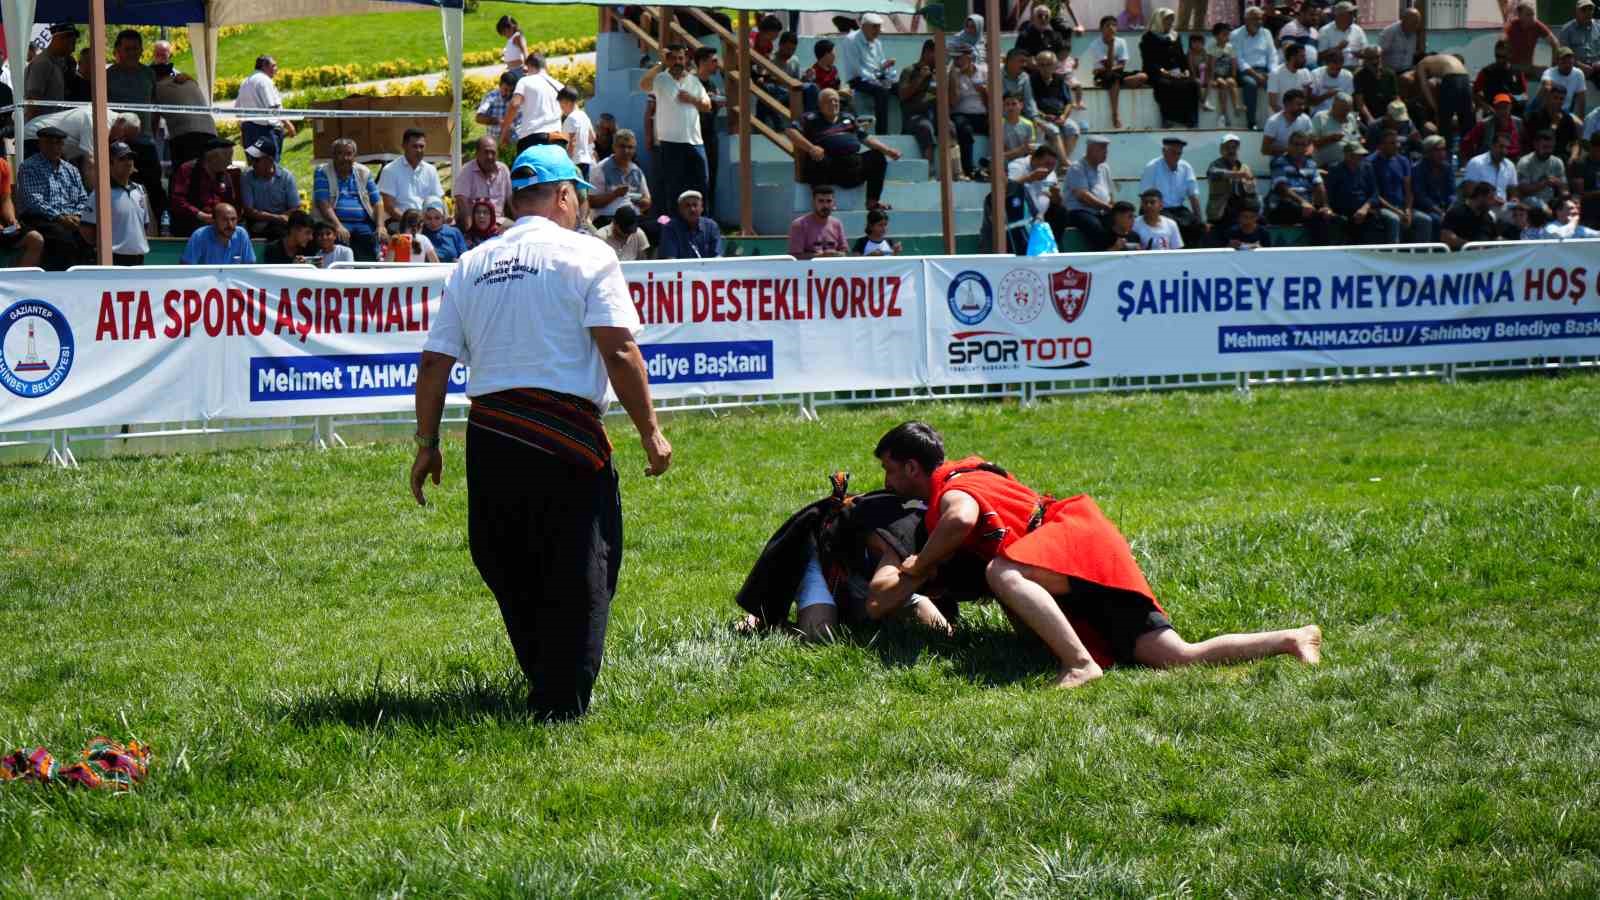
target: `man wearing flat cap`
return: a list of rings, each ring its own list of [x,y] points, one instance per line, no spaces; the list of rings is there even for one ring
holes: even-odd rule
[[[46,127],[38,131],[39,154],[25,158],[18,170],[17,204],[22,225],[39,233],[45,242],[41,266],[47,270],[58,271],[89,261],[88,248],[78,228],[83,216],[88,212],[88,196],[77,168],[63,158],[67,134],[59,128]]]
[[[1146,165],[1140,181],[1140,192],[1156,189],[1162,194],[1162,214],[1179,224],[1185,246],[1201,246],[1206,227],[1200,206],[1198,182],[1193,167],[1182,157],[1187,141],[1176,137],[1168,137],[1162,140],[1162,155]]]
[[[582,202],[578,190],[591,190],[561,145],[533,145],[521,151],[511,166],[512,208],[518,220],[498,238],[465,252],[445,283],[443,299],[423,347],[416,384],[417,453],[409,478],[413,497],[422,505],[426,480],[438,485],[443,471],[439,427],[449,382],[458,362],[468,367],[465,460],[470,556],[499,606],[512,647],[529,684],[528,709],[540,720],[569,719],[586,713],[601,665],[605,634],[623,554],[623,518],[611,444],[603,423],[609,385],[635,424],[645,453],[647,476],[661,475],[671,463],[672,449],[654,415],[645,364],[634,338],[641,325],[615,254],[603,240],[575,231]]]
[[[218,201],[227,203],[235,209],[239,207],[238,190],[229,171],[234,147],[233,142],[220,138],[214,138],[206,143],[203,156],[185,163],[175,171],[172,179],[171,202],[172,234],[176,237],[187,237],[202,225],[212,224],[212,209]]]

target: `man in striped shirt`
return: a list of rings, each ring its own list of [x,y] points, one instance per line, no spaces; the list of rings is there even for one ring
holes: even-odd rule
[[[634,337],[641,325],[615,254],[602,239],[574,231],[580,208],[578,189],[590,190],[561,145],[536,144],[521,151],[512,168],[512,206],[519,219],[499,237],[465,253],[446,281],[443,299],[424,345],[416,384],[417,452],[409,483],[420,505],[426,478],[438,485],[442,468],[438,431],[446,395],[457,361],[471,368],[464,392],[471,400],[466,439],[468,530],[472,559],[498,602],[516,656],[529,681],[529,709],[540,719],[564,719],[584,715],[599,671],[607,622],[622,557],[622,517],[611,445],[602,423],[609,383],[639,431],[651,476],[666,472],[673,452],[654,415],[646,368]]]

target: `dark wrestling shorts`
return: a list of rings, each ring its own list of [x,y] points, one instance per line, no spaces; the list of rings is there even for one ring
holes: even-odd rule
[[[1135,592],[1113,588],[1073,578],[1069,593],[1055,597],[1057,602],[1076,624],[1087,624],[1098,632],[1118,665],[1135,663],[1133,653],[1136,641],[1144,635],[1174,628],[1169,619],[1149,598]]]

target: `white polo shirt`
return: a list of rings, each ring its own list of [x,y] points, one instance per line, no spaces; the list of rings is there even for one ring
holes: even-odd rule
[[[1542,83],[1562,85],[1566,90],[1564,104],[1562,108],[1563,112],[1572,113],[1578,96],[1586,91],[1586,80],[1583,72],[1575,66],[1571,70],[1567,75],[1563,75],[1557,66],[1551,66],[1545,70],[1541,79]]]
[[[683,77],[675,81],[666,70],[659,73],[651,86],[656,105],[655,122],[655,136],[658,141],[696,145],[703,145],[700,123],[700,109],[693,104],[680,102],[677,98],[678,91],[682,89],[698,99],[706,96],[703,85],[692,71],[685,69]]]
[[[265,72],[257,70],[245,79],[239,87],[235,100],[235,106],[244,109],[267,108],[282,108],[282,100],[273,80]],[[254,124],[275,127],[282,121],[276,118],[250,118],[241,121]]]
[[[1281,65],[1270,73],[1267,82],[1267,89],[1270,94],[1277,95],[1281,104],[1282,96],[1290,90],[1299,89],[1309,94],[1313,81],[1312,73],[1303,66],[1291,71],[1287,65]]]
[[[392,196],[397,209],[401,212],[411,209],[421,209],[425,200],[430,197],[443,197],[444,192],[435,165],[424,160],[413,169],[403,157],[386,163],[377,179],[380,193]]]
[[[447,279],[439,312],[433,319],[423,349],[451,356],[471,367],[466,393],[470,398],[513,388],[538,388],[583,397],[605,411],[608,377],[590,327],[623,327],[636,335],[642,327],[614,251],[600,238],[565,229],[545,217],[524,216],[497,238],[464,253]]]
[[[1516,169],[1509,157],[1502,159],[1498,167],[1493,163],[1490,152],[1485,152],[1469,161],[1462,178],[1462,183],[1480,181],[1489,183],[1494,187],[1497,198],[1504,202],[1507,198],[1507,189],[1518,184]]]
[[[146,231],[149,222],[149,211],[145,192],[142,186],[136,182],[129,182],[127,189],[115,188],[110,196],[111,204],[113,253],[125,255],[146,255],[150,251]],[[82,218],[83,223],[92,225],[97,223],[97,198],[95,193],[90,193],[88,212]]]
[[[513,93],[513,98],[521,96],[522,103],[516,128],[516,136],[519,140],[532,134],[545,134],[561,132],[562,115],[557,97],[560,85],[541,71],[525,76],[518,81]]]

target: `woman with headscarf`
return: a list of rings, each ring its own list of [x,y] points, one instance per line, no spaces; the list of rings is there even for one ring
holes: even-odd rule
[[[971,52],[976,63],[981,66],[986,62],[986,40],[984,34],[984,17],[975,13],[968,16],[962,31],[947,38],[947,49],[953,58],[959,50],[965,49]]]
[[[1176,16],[1172,9],[1162,8],[1152,13],[1150,25],[1141,39],[1140,47],[1144,70],[1148,75],[1160,112],[1163,128],[1174,124],[1188,128],[1198,128],[1198,113],[1201,96],[1201,86],[1190,70],[1188,56],[1174,29]]]

